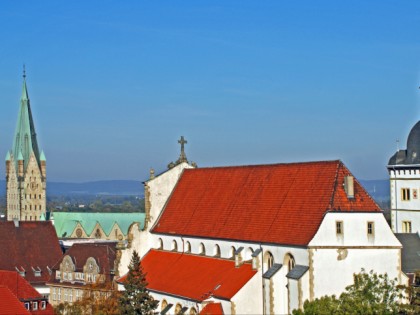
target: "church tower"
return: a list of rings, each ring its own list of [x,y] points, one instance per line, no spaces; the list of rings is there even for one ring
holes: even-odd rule
[[[6,180],[7,220],[32,221],[37,221],[45,217],[46,211],[46,159],[43,152],[40,154],[32,115],[26,82],[26,75],[24,69],[23,78],[23,83],[20,107],[14,139],[13,148],[6,154]]]
[[[390,178],[391,216],[391,226],[394,233],[415,233],[420,232],[420,121],[413,126],[408,137],[406,150],[398,150],[390,159],[387,166]]]

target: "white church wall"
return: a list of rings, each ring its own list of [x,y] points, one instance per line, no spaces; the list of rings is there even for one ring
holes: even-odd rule
[[[367,272],[373,270],[378,273],[386,273],[392,278],[397,278],[401,284],[401,267],[400,263],[401,245],[392,232],[385,219],[381,213],[327,213],[318,231],[309,244],[309,250],[312,262],[310,282],[313,286],[312,291],[315,298],[325,295],[338,294],[344,291],[345,287],[353,283],[353,273],[359,273],[363,267]],[[367,235],[367,222],[374,222],[374,236]],[[343,222],[342,229],[342,235],[337,235],[336,222]],[[340,277],[331,277],[331,271]]]
[[[399,249],[377,249],[373,250],[367,249],[347,249],[346,256],[343,260],[338,260],[340,249],[313,249],[313,275],[312,279],[314,295],[314,298],[318,298],[324,295],[339,295],[344,291],[346,286],[353,284],[353,273],[360,273],[362,268],[367,272],[374,270],[375,273],[383,274],[387,273],[391,279],[397,278],[397,282],[402,283],[399,262],[400,262]]]
[[[332,212],[326,214],[317,232],[309,244],[309,247],[318,246],[384,246],[401,247],[401,244],[392,232],[382,213],[378,213],[368,212],[364,213],[346,212]],[[374,229],[373,236],[368,236],[367,231],[367,226],[368,222],[374,222]],[[343,222],[343,231],[342,235],[338,235],[336,229],[336,222]]]
[[[236,314],[260,314],[263,309],[262,300],[263,295],[262,286],[262,274],[260,270],[259,272],[252,277],[231,299],[232,303],[232,307]],[[225,314],[230,314],[233,312],[230,310],[224,310]]]
[[[300,308],[299,307],[299,281],[294,279],[289,279],[288,287],[290,292],[289,299],[290,307],[289,305],[290,312],[291,314],[292,310]]]
[[[310,299],[310,289],[309,280],[310,280],[309,276],[310,274],[308,270],[301,278],[299,281],[300,287],[299,306],[299,307],[303,307],[303,305],[305,301]]]

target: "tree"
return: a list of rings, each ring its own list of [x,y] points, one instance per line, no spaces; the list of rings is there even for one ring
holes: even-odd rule
[[[325,296],[310,302],[305,301],[303,310],[294,310],[293,315],[330,314],[408,314],[413,313],[410,306],[399,303],[403,299],[406,288],[396,284],[396,280],[391,280],[388,276],[375,273],[371,270],[368,274],[362,269],[361,273],[354,275],[354,284],[347,286],[345,292],[342,293],[338,299],[334,296]]]
[[[158,303],[149,293],[146,287],[147,287],[146,274],[144,273],[138,253],[134,250],[131,260],[129,267],[128,265],[129,270],[124,285],[125,291],[121,293],[120,302],[120,313],[128,315],[137,314],[153,314],[153,311],[158,307]]]
[[[120,315],[119,306],[119,293],[111,282],[105,285],[98,280],[97,282],[85,287],[83,296],[80,300],[76,300],[71,304],[67,302],[61,303],[55,307],[55,313],[58,315],[64,315],[68,314],[77,315]]]

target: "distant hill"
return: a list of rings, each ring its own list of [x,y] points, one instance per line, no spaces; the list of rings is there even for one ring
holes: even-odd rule
[[[143,186],[141,181],[129,180],[106,180],[102,181],[96,181],[81,183],[73,183],[51,182],[47,182],[47,194],[51,196],[74,195],[78,195],[82,194],[89,195],[128,195],[143,196],[144,192]],[[5,195],[5,180],[0,180],[0,194]]]
[[[141,181],[129,180],[107,180],[103,181],[96,181],[81,183],[72,183],[48,182],[48,195],[55,196],[83,194],[90,195],[131,195],[144,197],[144,190]],[[360,182],[372,197],[378,202],[385,202],[390,199],[389,184],[389,180],[359,180]],[[5,196],[5,180],[0,180],[0,194]]]

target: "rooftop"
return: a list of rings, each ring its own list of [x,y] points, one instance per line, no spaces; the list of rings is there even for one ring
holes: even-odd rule
[[[249,263],[245,263],[239,267],[235,267],[235,262],[231,260],[194,255],[183,253],[161,251],[151,249],[143,258],[141,262],[143,268],[146,275],[149,290],[177,296],[200,302],[212,296],[217,298],[230,300],[256,273]],[[124,282],[127,276],[123,276],[119,281]]]
[[[354,179],[354,197],[348,197],[344,187],[344,178],[352,174],[341,161],[314,162],[247,166],[185,169],[158,220],[152,229],[152,233],[170,234],[197,237],[304,246],[308,244],[318,229],[326,213],[330,211],[353,212],[382,212],[378,206],[359,183]]]

